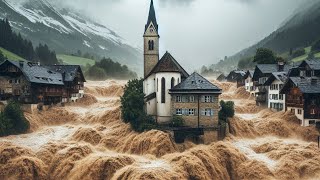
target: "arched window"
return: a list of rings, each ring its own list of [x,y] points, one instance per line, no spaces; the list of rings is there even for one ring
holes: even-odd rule
[[[175,80],[173,76],[171,79],[171,90],[173,88],[175,84]]]
[[[154,41],[153,40],[149,40],[148,43],[149,50],[154,50]]]
[[[166,91],[165,93],[166,86],[165,88],[166,81],[165,83],[165,78],[162,78],[161,81],[161,103],[165,103],[165,97]]]

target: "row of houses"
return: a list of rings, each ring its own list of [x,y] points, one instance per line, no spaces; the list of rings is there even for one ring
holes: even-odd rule
[[[314,125],[318,123],[320,124],[320,60],[303,60],[300,64],[294,65],[289,65],[284,62],[278,62],[278,64],[258,64],[253,71],[245,71],[237,70],[233,71],[227,76],[223,80],[230,82],[236,82],[238,87],[244,86],[244,87],[255,99],[258,106],[264,106],[276,111],[289,111],[295,114],[300,121],[302,126]]]
[[[20,62],[7,60],[0,65],[0,101],[6,101],[10,99],[13,99],[24,104],[38,104],[49,105],[70,102],[74,102],[83,97],[84,93],[84,85],[85,79],[80,66],[74,65],[62,65],[42,66],[36,63],[21,61]]]

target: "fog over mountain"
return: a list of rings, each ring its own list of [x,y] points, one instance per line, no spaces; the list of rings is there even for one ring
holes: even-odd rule
[[[230,56],[262,39],[278,28],[282,22],[288,18],[300,5],[308,2],[305,0],[154,0],[157,16],[159,21],[161,54],[168,50],[180,61],[185,63],[190,71],[194,67],[198,67],[204,64],[211,64],[226,56]],[[142,47],[142,37],[144,25],[146,22],[150,0],[105,0],[91,0],[90,2],[85,0],[70,0],[66,1],[58,0],[59,4],[72,7],[82,11],[87,15],[112,28],[126,39],[127,39],[133,44]]]
[[[161,55],[167,50],[173,54],[179,62],[184,62],[187,70],[191,71],[204,65],[212,64],[227,56],[231,56],[245,48],[251,46],[267,36],[274,31],[300,7],[304,6],[313,0],[154,0],[159,26]],[[74,0],[53,0],[49,2],[59,9],[70,9],[74,10],[83,17],[96,21],[110,29],[125,40],[134,47],[142,48],[142,36],[147,17],[150,1],[148,0]],[[142,62],[142,51],[139,59],[132,62],[140,66]],[[26,0],[17,0],[20,1],[28,1]]]

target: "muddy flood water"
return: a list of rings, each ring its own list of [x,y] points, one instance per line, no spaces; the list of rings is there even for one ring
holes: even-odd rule
[[[176,144],[169,134],[155,130],[138,134],[131,130],[130,126],[122,122],[120,115],[120,99],[125,81],[86,82],[86,96],[80,102],[64,107],[56,107],[44,112],[25,114],[31,125],[30,133],[21,135],[0,138],[0,179],[47,179],[51,180],[72,179],[82,180],[91,179],[206,179],[310,179],[320,179],[320,151],[317,146],[317,137],[319,133],[314,127],[300,127],[298,121],[295,116],[284,112],[274,112],[256,107],[254,99],[241,88],[237,89],[234,83],[214,83],[224,90],[221,99],[234,101],[236,106],[236,116],[230,120],[230,133],[225,140],[207,145],[196,145],[190,142],[182,144]]]

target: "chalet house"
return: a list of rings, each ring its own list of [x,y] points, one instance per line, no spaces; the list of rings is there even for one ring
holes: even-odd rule
[[[268,87],[268,108],[278,111],[284,111],[285,109],[285,94],[281,94],[280,91],[283,87],[287,79],[287,73],[285,72],[275,72],[271,74],[271,75],[267,80],[264,85]]]
[[[248,70],[243,78],[245,79],[245,88],[247,92],[250,92],[250,94],[255,95],[256,87],[255,89],[254,83],[252,78],[253,78],[254,71],[252,70]]]
[[[240,87],[245,85],[245,81],[244,77],[246,73],[245,71],[239,70],[234,70],[233,72],[232,70],[226,78],[227,81],[229,82],[233,82],[237,83],[237,87]]]
[[[39,65],[35,63],[28,62],[22,61],[19,62],[7,60],[0,65],[0,100],[5,101],[10,99],[14,99],[19,101],[25,104],[38,104],[40,103],[46,105],[56,104],[62,102],[67,102],[71,101],[71,94],[79,93],[79,90],[84,87],[67,88],[68,86],[69,79],[70,72],[63,73],[55,71],[51,68]],[[85,81],[80,66],[75,73],[73,81],[78,84],[83,84]]]
[[[64,85],[68,94],[67,95],[68,99],[63,99],[63,102],[76,102],[76,101],[84,96],[84,85],[85,79],[82,71],[80,66],[78,65],[53,65],[51,66],[47,66],[47,68],[53,71],[61,73],[63,77]]]
[[[171,123],[173,116],[177,115],[183,117],[186,127],[198,130],[200,126],[204,130],[203,126],[214,128],[218,123],[219,97],[221,90],[203,77],[196,73],[189,75],[173,56],[168,52],[165,53],[159,61],[159,41],[158,26],[152,0],[151,1],[148,20],[145,27],[144,36],[144,82],[143,82],[145,98],[145,110],[147,114],[153,116],[159,124],[167,124]],[[215,138],[211,132],[200,134],[206,137],[210,137],[208,142],[212,142]]]
[[[221,74],[220,74],[216,80],[222,82],[226,81],[226,77],[223,73]]]
[[[263,106],[267,106],[268,101],[268,86],[265,85],[266,82],[273,72],[288,72],[291,68],[291,66],[287,65],[284,64],[284,62],[280,62],[277,64],[258,64],[255,69],[254,72],[253,77],[254,85],[257,89],[256,95],[256,99],[257,105]]]
[[[300,121],[302,126],[306,126],[315,125],[316,123],[320,123],[320,78],[313,76],[315,77],[289,77],[283,88],[280,92],[282,94],[286,94],[286,109],[291,112],[295,114]]]
[[[317,76],[315,77],[320,77],[320,60],[315,60],[315,59],[313,60],[304,60],[298,67],[298,68],[300,72],[300,76],[303,77],[312,77]]]

